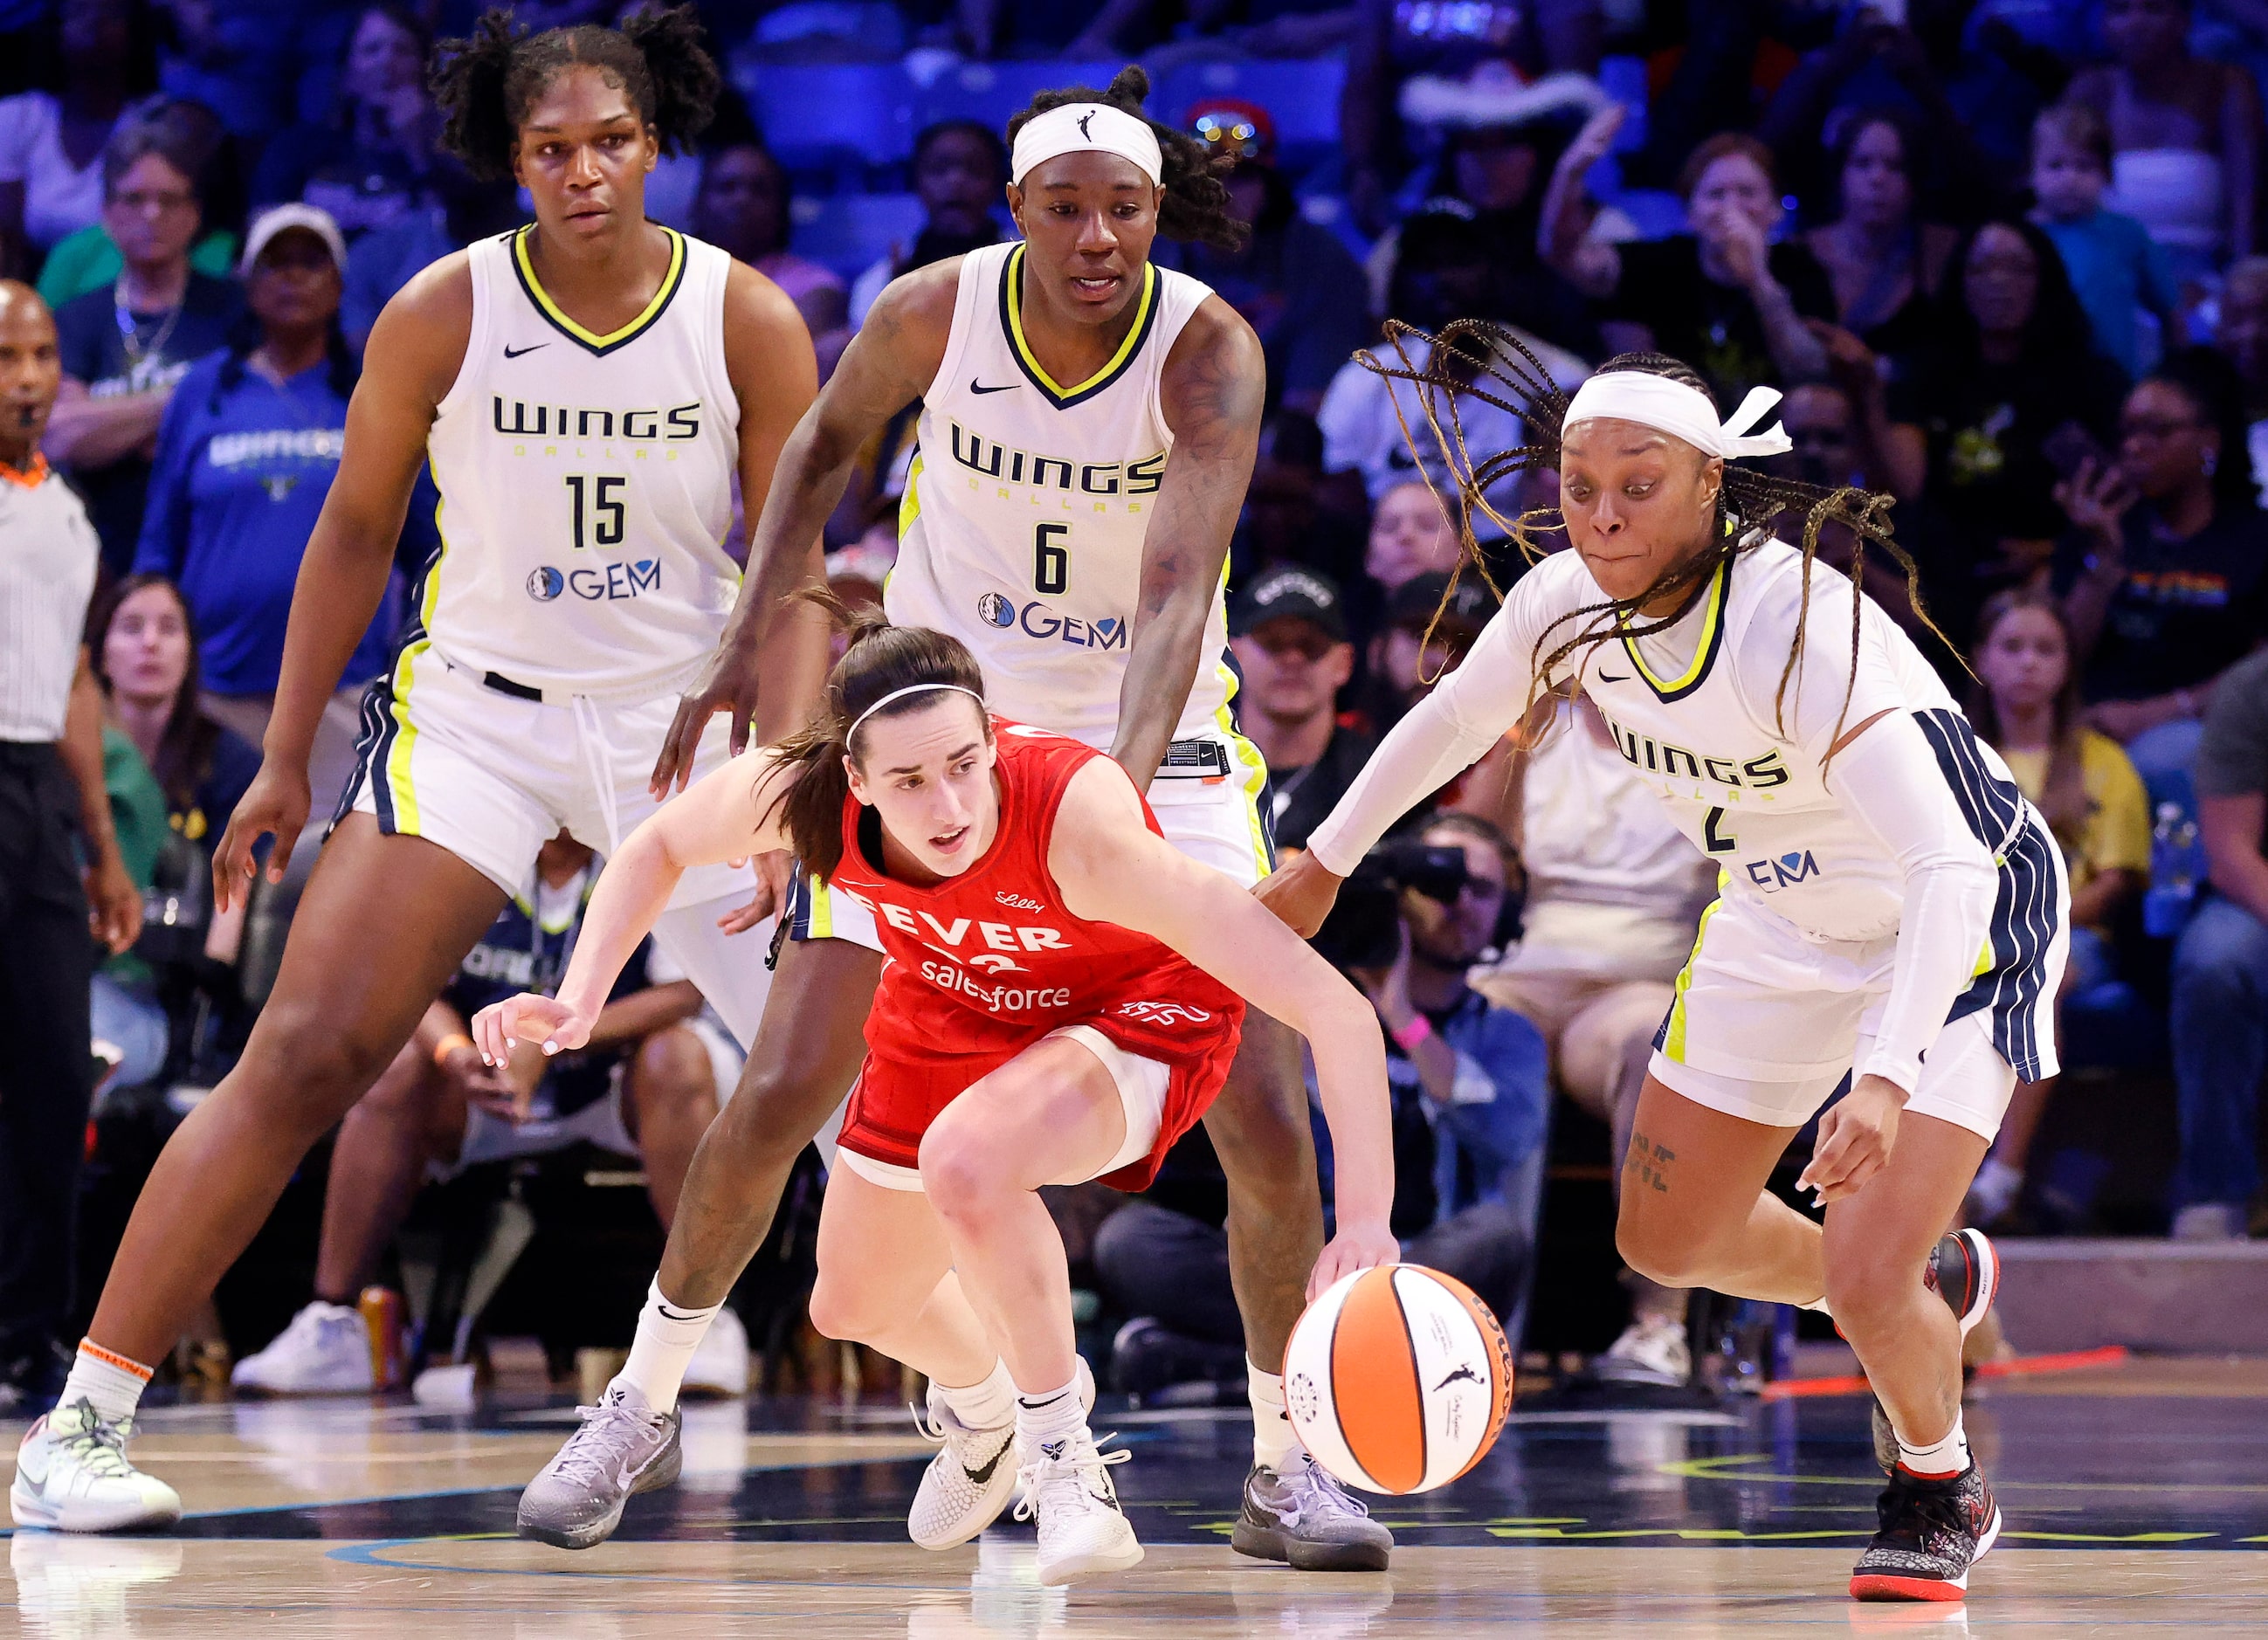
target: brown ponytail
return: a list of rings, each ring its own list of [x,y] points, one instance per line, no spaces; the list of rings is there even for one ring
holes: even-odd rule
[[[798,769],[797,778],[765,814],[780,813],[798,860],[806,871],[823,878],[833,875],[843,854],[843,813],[850,787],[843,759],[858,755],[851,728],[873,703],[899,690],[931,684],[965,688],[982,699],[985,684],[974,655],[956,638],[927,628],[894,626],[872,605],[852,609],[823,590],[809,589],[797,595],[822,607],[849,634],[849,646],[828,674],[820,714],[810,727],[778,745],[777,756]],[[916,695],[883,707],[877,717],[889,717],[924,709],[933,702],[928,695]],[[987,739],[991,734],[989,714],[984,719]]]

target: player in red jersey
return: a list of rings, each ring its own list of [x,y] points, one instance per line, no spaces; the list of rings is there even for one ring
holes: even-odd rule
[[[1064,1250],[1037,1188],[1096,1179],[1138,1191],[1217,1093],[1235,1053],[1246,999],[1309,1039],[1336,1158],[1337,1232],[1311,1273],[1309,1296],[1344,1273],[1398,1256],[1388,1223],[1393,1174],[1383,1047],[1375,1015],[1351,986],[1235,882],[1171,847],[1123,768],[1080,742],[989,716],[975,658],[953,636],[864,617],[829,680],[822,721],[801,736],[704,779],[637,828],[605,869],[556,998],[524,995],[482,1011],[473,1027],[484,1054],[501,1059],[518,1038],[557,1053],[580,1044],[613,981],[686,869],[791,846],[804,866],[872,906],[887,957],[823,1212],[811,1317],[822,1333],[863,1342],[948,1386],[942,1451],[925,1473],[909,1526],[915,1541],[937,1549],[970,1540],[997,1518],[1021,1479],[1038,1524],[1041,1579],[1054,1584],[1131,1566],[1143,1556],[1108,1477],[1086,1421],[1092,1389],[1076,1355]],[[673,1414],[642,1450],[589,1453],[596,1467],[636,1479],[621,1496],[674,1477],[678,1426]],[[572,1499],[545,1499],[547,1519],[569,1519]],[[585,1424],[586,1431],[644,1426],[618,1419]],[[1022,1468],[1001,1461],[1012,1438]]]

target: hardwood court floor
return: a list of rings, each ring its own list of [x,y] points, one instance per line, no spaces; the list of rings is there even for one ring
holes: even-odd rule
[[[900,1408],[759,1402],[690,1407],[681,1485],[634,1501],[614,1542],[572,1556],[509,1536],[518,1489],[574,1422],[571,1408],[519,1401],[460,1416],[365,1401],[257,1403],[158,1409],[134,1448],[137,1460],[180,1485],[191,1512],[176,1535],[125,1540],[15,1533],[0,1586],[0,1631],[63,1640],[252,1635],[602,1640],[646,1636],[1440,1636],[1541,1631],[1572,1636],[1989,1635],[2260,1635],[2268,1620],[2268,1363],[2135,1363],[2119,1370],[1992,1385],[1968,1420],[2008,1517],[2008,1535],[1977,1570],[1966,1607],[1858,1607],[1843,1596],[1849,1567],[1871,1524],[1874,1491],[1863,1400],[1793,1400],[1711,1414],[1519,1415],[1495,1453],[1454,1489],[1378,1508],[1402,1541],[1389,1575],[1310,1577],[1235,1557],[1224,1543],[1248,1447],[1233,1416],[1104,1412],[1137,1455],[1116,1473],[1151,1557],[1138,1570],[1067,1595],[1035,1585],[1028,1527],[1005,1524],[979,1545],[933,1556],[904,1543],[903,1513],[927,1452]],[[16,1431],[0,1425],[0,1481],[8,1476]]]

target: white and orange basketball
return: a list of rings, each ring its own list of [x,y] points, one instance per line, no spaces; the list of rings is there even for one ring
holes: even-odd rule
[[[1466,1473],[1494,1444],[1512,1404],[1513,1364],[1506,1338],[1493,1315],[1469,1289],[1453,1278],[1421,1266],[1392,1263],[1363,1270],[1337,1281],[1307,1308],[1292,1332],[1284,1367],[1285,1406],[1306,1449],[1344,1484],[1394,1496],[1432,1490]]]

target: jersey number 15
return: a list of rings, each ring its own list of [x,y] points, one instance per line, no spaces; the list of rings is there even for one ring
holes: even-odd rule
[[[622,544],[625,534],[625,505],[616,496],[628,482],[623,474],[582,475],[570,474],[563,479],[572,496],[572,547],[579,551],[591,545],[613,546]],[[593,533],[586,540],[586,518],[595,526]]]

